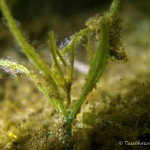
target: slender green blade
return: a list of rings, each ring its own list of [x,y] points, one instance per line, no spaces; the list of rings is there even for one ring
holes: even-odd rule
[[[34,74],[30,71],[24,66],[19,64],[18,63],[7,60],[0,60],[0,67],[5,68],[4,71],[6,68],[16,72],[18,72],[22,74],[24,74],[36,85],[39,89],[49,100],[53,108],[58,111],[58,105],[54,99],[49,96],[49,93],[47,89],[39,80],[35,74]]]
[[[10,30],[12,33],[12,34],[16,40],[18,44],[21,48],[22,50],[32,62],[36,67],[38,70],[43,71],[43,72],[47,78],[48,78],[55,89],[57,89],[55,82],[52,76],[52,72],[50,70],[49,66],[47,65],[46,64],[40,57],[36,52],[34,48],[30,45],[22,35],[18,27],[17,26],[17,25],[8,8],[5,2],[5,0],[0,0],[0,5],[3,15],[4,15],[7,22]]]
[[[77,101],[70,115],[69,116],[69,122],[73,121],[72,120],[76,115],[80,109],[89,92],[96,86],[96,84],[103,73],[105,68],[107,64],[109,53],[109,37],[108,33],[109,31],[107,23],[107,21],[103,18],[100,24],[100,31],[101,31],[99,35],[99,40],[96,53],[95,54],[92,60],[88,74],[82,91],[80,97]]]

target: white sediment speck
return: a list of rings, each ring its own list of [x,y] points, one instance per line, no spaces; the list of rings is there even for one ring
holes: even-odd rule
[[[75,69],[80,72],[84,74],[87,74],[88,70],[89,70],[89,66],[88,65],[77,60],[75,60],[74,65]]]
[[[62,49],[71,41],[67,38],[63,41],[62,41],[59,47],[61,49]]]

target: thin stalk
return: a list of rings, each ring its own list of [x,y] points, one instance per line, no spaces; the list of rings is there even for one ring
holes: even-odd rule
[[[107,23],[107,22],[103,16],[103,18],[100,23],[100,38],[99,36],[100,43],[98,47],[98,49],[102,52],[97,51],[95,55],[95,59],[94,57],[92,63],[91,61],[90,69],[87,76],[87,81],[85,84],[82,92],[79,99],[77,101],[70,114],[67,122],[71,124],[73,119],[75,118],[80,109],[88,94],[94,87],[99,79],[103,73],[105,68],[106,68],[108,61],[110,45],[109,40],[109,27]],[[109,19],[113,19],[118,15],[120,0],[114,0],[112,4],[108,13]],[[97,66],[96,63],[96,62],[98,62]],[[97,67],[95,67],[96,64]],[[99,57],[100,55],[100,59]]]
[[[68,84],[67,88],[66,89],[66,106],[68,109],[71,103],[71,94],[70,96],[71,88],[71,84]]]
[[[24,66],[19,64],[15,62],[12,62],[8,60],[0,60],[0,66],[2,67],[6,67],[10,69],[15,70],[20,73],[24,74],[36,85],[39,89],[49,100],[53,108],[57,111],[59,110],[58,105],[54,99],[49,96],[49,93],[45,86],[40,82],[39,81],[39,80],[35,74],[34,74],[25,67]]]
[[[66,90],[66,96],[67,102],[66,100],[67,103],[68,108],[70,106],[71,98],[70,94],[71,90],[71,85],[73,81],[73,77],[74,65],[74,61],[75,57],[74,59],[75,51],[76,42],[78,35],[75,35],[75,36],[72,41],[70,45],[70,54],[71,52],[70,57],[70,68],[67,70],[68,82]]]
[[[57,47],[56,49],[56,52],[61,61],[64,66],[64,67],[68,67],[68,66],[65,60],[59,51]]]
[[[57,87],[56,83],[53,78],[52,75],[52,73],[49,67],[40,57],[36,52],[34,48],[30,45],[28,43],[22,35],[16,24],[16,23],[11,14],[5,2],[5,0],[0,0],[0,5],[2,12],[5,17],[5,18],[7,21],[9,28],[12,33],[12,34],[21,48],[22,50],[31,61],[36,67],[38,70],[43,71],[43,72],[45,76],[50,82],[52,85],[54,89],[55,95],[56,95],[58,99],[61,99],[60,93]],[[61,110],[60,111],[64,114],[62,115],[66,116],[66,113],[63,105],[61,101],[59,100],[58,100],[58,104],[59,104]]]
[[[82,92],[79,99],[78,99],[69,116],[69,123],[71,123],[74,118],[75,118],[81,107],[86,98],[86,97],[90,91],[94,88],[97,82],[104,71],[105,68],[108,60],[109,42],[108,27],[107,23],[105,19],[103,19],[100,24],[100,31],[99,38],[100,42],[99,42],[95,56],[92,61],[90,67],[90,69],[87,76],[87,79]]]
[[[55,66],[58,71],[60,76],[62,79],[64,84],[63,85],[67,84],[66,83],[66,80],[65,79],[62,71],[57,59],[56,52],[57,47],[55,42],[54,33],[52,32],[50,32],[49,37],[49,41],[48,42],[50,50],[51,53],[54,61]]]
[[[62,78],[63,82],[63,84],[62,89],[63,87],[66,92],[66,84],[67,84],[62,71],[57,59],[56,52],[57,47],[56,44],[54,34],[53,32],[50,32],[49,37],[49,41],[48,42],[50,50],[51,53],[54,61],[55,66],[59,73],[61,78]],[[65,106],[64,108],[63,99],[62,98],[58,98],[59,107],[60,107],[64,118],[65,118],[66,121],[68,116]]]
[[[118,14],[120,6],[120,0],[113,0],[113,1],[110,8],[108,13],[110,17],[110,18],[114,18],[114,17],[118,16]]]
[[[78,36],[76,35],[74,39],[72,41],[71,46],[71,50],[70,63],[70,74],[71,84],[73,81],[73,77],[74,65],[74,61],[75,57],[74,59],[75,52],[75,48],[76,44],[75,46],[76,42]]]
[[[60,52],[58,48],[56,48],[56,52],[61,61],[64,66],[65,72],[68,77],[68,71],[70,70],[65,60]]]
[[[88,33],[88,34],[86,48],[87,52],[87,56],[88,62],[91,62],[92,59],[94,54],[94,51],[91,44],[91,32]]]
[[[36,67],[39,70],[43,71],[44,75],[51,81],[49,82],[53,85],[53,89],[54,88],[56,93],[59,94],[59,92],[55,82],[52,76],[52,72],[50,70],[49,66],[47,65],[46,64],[40,57],[36,52],[34,48],[30,45],[28,43],[22,35],[20,31],[17,26],[15,21],[11,15],[11,14],[5,2],[5,0],[0,0],[0,4],[2,12],[5,17],[5,18],[7,21],[9,28],[12,33],[12,34],[21,48],[22,50],[32,62]]]
[[[62,99],[58,99],[59,107],[61,111],[62,115],[66,122],[68,122],[68,114],[66,109],[63,103],[63,100]]]
[[[77,36],[76,34],[75,37],[72,41],[70,47],[71,51],[70,49],[71,53],[70,58],[70,69],[68,71],[68,75],[67,73],[68,79],[68,84],[66,90],[66,97],[67,101],[65,102],[68,104],[66,104],[68,108],[70,106],[71,100],[70,91],[71,93],[71,87],[73,80],[73,76],[74,66],[74,62],[75,48],[76,44],[75,46],[76,42]]]

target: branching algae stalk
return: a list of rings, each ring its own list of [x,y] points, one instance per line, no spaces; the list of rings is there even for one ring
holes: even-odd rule
[[[27,76],[39,89],[46,97],[50,102],[52,106],[56,111],[62,115],[62,118],[67,126],[68,134],[71,134],[71,130],[73,122],[80,110],[84,101],[85,101],[87,96],[92,90],[96,85],[103,73],[108,63],[110,56],[119,60],[125,59],[126,57],[122,47],[122,37],[120,21],[118,12],[120,0],[113,0],[112,4],[108,12],[104,13],[103,16],[97,15],[89,19],[86,23],[87,27],[81,30],[73,36],[69,43],[60,50],[57,46],[54,33],[50,31],[49,35],[48,46],[53,59],[51,68],[45,62],[38,54],[34,48],[27,41],[23,36],[11,14],[6,4],[5,0],[0,0],[0,7],[3,14],[6,20],[10,30],[13,36],[22,50],[22,51],[34,65],[38,71],[42,71],[44,78],[53,89],[53,93],[50,93],[47,86],[38,79],[37,75],[28,69],[24,66],[12,61],[0,59],[0,66],[3,68],[9,68]],[[72,102],[70,93],[71,91],[71,87],[74,81],[73,77],[74,63],[74,57],[75,51],[78,45],[82,44],[82,39],[86,39],[86,49],[88,54],[88,58],[90,62],[90,67],[88,73],[87,73],[85,82],[81,92],[74,105]],[[91,44],[91,35],[95,35],[95,44],[96,50],[93,50],[93,46]],[[69,53],[69,65],[66,59]]]

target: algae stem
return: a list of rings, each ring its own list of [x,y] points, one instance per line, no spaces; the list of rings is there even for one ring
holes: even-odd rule
[[[55,89],[55,90],[57,94],[59,93],[55,82],[52,76],[52,72],[50,70],[49,65],[48,67],[45,63],[36,52],[34,48],[30,45],[28,43],[22,35],[15,22],[15,21],[11,15],[11,14],[5,2],[5,0],[0,0],[1,9],[3,14],[4,14],[5,18],[7,21],[9,28],[12,33],[12,34],[18,43],[22,50],[32,62],[36,67],[39,70],[43,71],[43,72],[47,78],[48,78]]]
[[[0,60],[0,66],[9,68],[13,70],[17,70],[15,71],[26,75],[39,89],[49,100],[53,108],[57,111],[59,110],[58,108],[58,104],[56,104],[55,100],[50,97],[46,88],[40,81],[39,83],[39,80],[36,75],[35,75],[25,67],[22,65],[18,64],[14,62],[12,62],[8,60]]]
[[[95,54],[93,59],[92,60],[85,84],[80,96],[80,98],[78,99],[69,116],[69,123],[73,122],[72,121],[76,116],[80,110],[82,105],[86,98],[86,97],[89,93],[96,85],[96,84],[100,78],[106,67],[107,61],[108,61],[109,45],[109,36],[108,31],[109,33],[107,22],[105,18],[103,18],[100,24],[100,28],[101,32],[99,34],[99,40],[100,42],[98,43],[97,50]]]
[[[110,19],[111,18],[113,18],[117,16],[119,11],[120,5],[120,0],[113,0],[113,1],[109,10]]]

